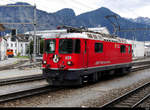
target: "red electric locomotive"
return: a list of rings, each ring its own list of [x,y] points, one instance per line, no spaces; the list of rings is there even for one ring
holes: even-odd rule
[[[132,53],[131,48],[132,50],[132,45],[127,43],[127,41],[114,36],[86,30],[87,29],[82,29],[74,28],[63,26],[63,28],[67,28],[67,32],[66,33],[62,33],[51,35],[51,37],[49,38],[45,38],[45,51],[43,55],[43,74],[49,84],[57,86],[61,85],[80,85],[85,81],[91,81],[96,82],[102,75],[103,74],[110,73],[114,73],[119,70],[120,74],[121,74],[129,72],[131,67],[133,66],[131,65],[132,59]]]

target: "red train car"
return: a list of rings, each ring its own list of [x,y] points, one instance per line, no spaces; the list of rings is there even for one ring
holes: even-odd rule
[[[110,73],[108,74],[114,73],[119,70],[120,74],[121,74],[129,72],[131,67],[132,57],[131,44],[128,44],[126,40],[123,40],[117,37],[112,37],[114,36],[88,31],[83,31],[85,30],[79,31],[80,30],[76,31],[68,31],[68,33],[64,33],[53,36],[50,37],[52,38],[46,38],[45,41],[45,51],[43,55],[43,74],[49,84],[54,85],[79,85],[83,83],[85,81],[91,81],[95,82],[99,80],[99,79],[103,74]]]
[[[7,49],[6,54],[8,57],[13,57],[14,55],[13,49]]]

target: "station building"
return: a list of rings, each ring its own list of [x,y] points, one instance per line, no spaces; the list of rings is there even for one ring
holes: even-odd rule
[[[19,56],[17,55],[22,56],[28,56],[27,52],[27,48],[29,44],[28,37],[29,36],[21,35],[22,34],[18,35],[17,34],[16,38],[11,38],[13,37],[8,35],[7,38],[7,49],[13,49],[14,55],[15,56]]]

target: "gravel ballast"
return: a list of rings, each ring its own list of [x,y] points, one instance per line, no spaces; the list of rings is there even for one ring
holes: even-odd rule
[[[114,98],[119,96],[130,90],[134,89],[134,88],[139,86],[150,80],[150,76],[149,71],[150,69],[146,69],[148,70],[137,71],[139,72],[134,72],[124,76],[106,79],[98,82],[98,83],[79,88],[65,88],[65,89],[54,92],[47,93],[30,97],[12,101],[7,103],[1,104],[0,103],[0,107],[99,107],[103,104],[113,99]]]

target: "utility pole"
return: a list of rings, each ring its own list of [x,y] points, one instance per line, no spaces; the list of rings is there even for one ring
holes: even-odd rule
[[[34,28],[34,32],[33,41],[34,41],[33,46],[34,47],[33,50],[33,61],[36,62],[36,40],[37,42],[36,37],[36,5],[34,5],[34,23],[33,24]]]

